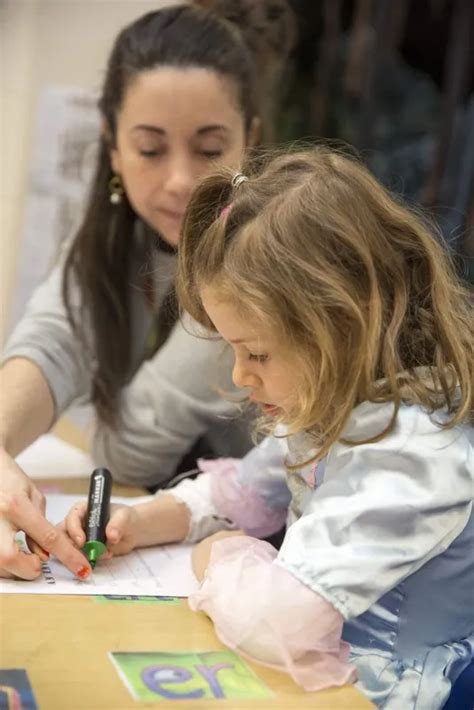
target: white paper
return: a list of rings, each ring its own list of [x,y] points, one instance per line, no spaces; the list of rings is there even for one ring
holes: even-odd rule
[[[93,462],[89,455],[77,448],[63,441],[53,434],[47,434],[40,437],[16,458],[17,463],[32,479],[43,478],[65,478],[89,476],[95,467]]]
[[[24,581],[5,579],[0,579],[0,593],[76,594],[95,595],[182,596],[187,596],[198,588],[198,583],[192,571],[191,562],[191,545],[167,545],[154,548],[141,549],[124,556],[99,561],[90,580],[79,581],[59,562],[52,558],[44,565],[42,575],[34,581]],[[78,496],[64,495],[47,495],[47,517],[54,523],[60,522],[78,499]],[[130,498],[112,497],[112,502],[126,504],[143,502],[152,499],[148,496],[141,498]]]

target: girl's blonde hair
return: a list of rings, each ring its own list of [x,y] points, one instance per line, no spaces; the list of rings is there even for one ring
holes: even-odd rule
[[[323,146],[277,155],[244,168],[248,179],[233,187],[229,173],[206,178],[196,191],[187,210],[179,259],[178,292],[182,306],[201,324],[213,328],[199,297],[203,286],[215,284],[224,299],[238,306],[241,313],[266,324],[293,351],[301,381],[297,389],[297,405],[288,430],[313,432],[321,446],[319,459],[340,436],[353,408],[362,401],[394,402],[394,413],[390,425],[370,442],[380,439],[393,428],[401,401],[420,404],[431,412],[445,406],[450,416],[442,426],[451,426],[473,415],[473,325],[468,293],[456,277],[448,255],[421,218],[388,193],[356,158]]]

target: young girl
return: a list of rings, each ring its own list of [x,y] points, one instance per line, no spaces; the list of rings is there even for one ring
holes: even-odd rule
[[[229,537],[222,532],[199,544],[193,561],[202,585],[189,604],[211,616],[221,641],[245,655],[288,673],[308,691],[356,680],[371,699],[383,708],[430,710],[443,707],[453,682],[469,662],[474,650],[473,472],[472,427],[474,345],[468,296],[456,279],[445,253],[422,221],[389,195],[357,160],[323,148],[276,157],[250,175],[208,178],[196,192],[187,211],[180,254],[179,293],[183,306],[202,324],[215,329],[235,352],[234,379],[262,409],[266,428],[274,433],[240,461],[231,459],[201,463],[205,474],[144,505],[116,510],[107,529],[112,554],[171,540],[198,541],[219,530],[241,528]],[[286,517],[289,529],[279,552],[258,538],[277,530]],[[83,505],[65,520],[69,534],[82,543]]]
[[[274,83],[281,61],[291,48],[289,41],[274,43],[293,19],[286,0],[279,0],[277,13],[269,11],[275,0],[264,0],[258,5],[269,12],[257,16],[241,11],[241,0],[221,0],[214,12],[185,3],[146,14],[122,30],[115,42],[109,59],[99,104],[103,125],[94,178],[83,222],[51,275],[32,297],[27,313],[14,332],[3,355],[5,363],[0,372],[0,459],[2,474],[0,494],[6,498],[0,514],[0,573],[31,577],[41,571],[38,557],[22,555],[13,541],[17,529],[25,526],[49,547],[52,532],[41,518],[41,496],[11,458],[41,435],[70,404],[78,399],[91,402],[98,418],[91,454],[98,464],[109,465],[118,481],[154,487],[166,484],[172,478],[184,457],[198,445],[219,455],[244,455],[252,445],[245,423],[231,420],[237,409],[218,396],[216,385],[230,386],[231,360],[223,370],[227,385],[215,377],[221,349],[218,343],[192,337],[175,318],[173,304],[176,251],[183,215],[197,179],[223,165],[238,168],[245,148],[259,142],[262,124],[257,86],[261,70]],[[70,546],[54,547],[71,570],[77,563],[77,555]],[[259,49],[256,58],[248,46],[258,31]],[[11,495],[18,499],[13,510]]]

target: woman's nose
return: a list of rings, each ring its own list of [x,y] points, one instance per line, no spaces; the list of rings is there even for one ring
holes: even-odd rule
[[[178,159],[171,160],[168,168],[168,172],[164,184],[166,190],[170,193],[178,196],[181,198],[190,196],[196,182],[196,177],[193,172],[192,168],[186,160],[176,158]]]

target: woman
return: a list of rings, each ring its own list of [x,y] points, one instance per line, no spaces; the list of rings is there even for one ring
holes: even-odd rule
[[[215,385],[229,386],[231,381],[218,383],[214,377],[219,345],[191,336],[192,324],[176,322],[173,287],[176,249],[183,215],[197,179],[221,164],[237,168],[244,150],[260,140],[261,126],[254,87],[257,73],[252,56],[236,26],[211,11],[182,4],[146,15],[120,32],[110,56],[100,103],[103,125],[96,172],[84,221],[55,270],[34,295],[26,315],[8,342],[1,374],[0,453],[3,474],[0,526],[0,570],[30,579],[39,573],[39,556],[24,557],[12,542],[16,531],[23,528],[40,546],[57,554],[74,573],[79,561],[62,537],[59,544],[42,517],[42,497],[11,458],[49,429],[61,412],[75,400],[89,400],[95,406],[98,423],[92,452],[98,463],[110,465],[117,479],[149,486],[163,485],[173,476],[183,456],[205,436],[216,455],[241,455],[251,446],[244,425],[230,421],[234,409],[221,401]],[[268,30],[291,19],[289,10],[266,18]]]

